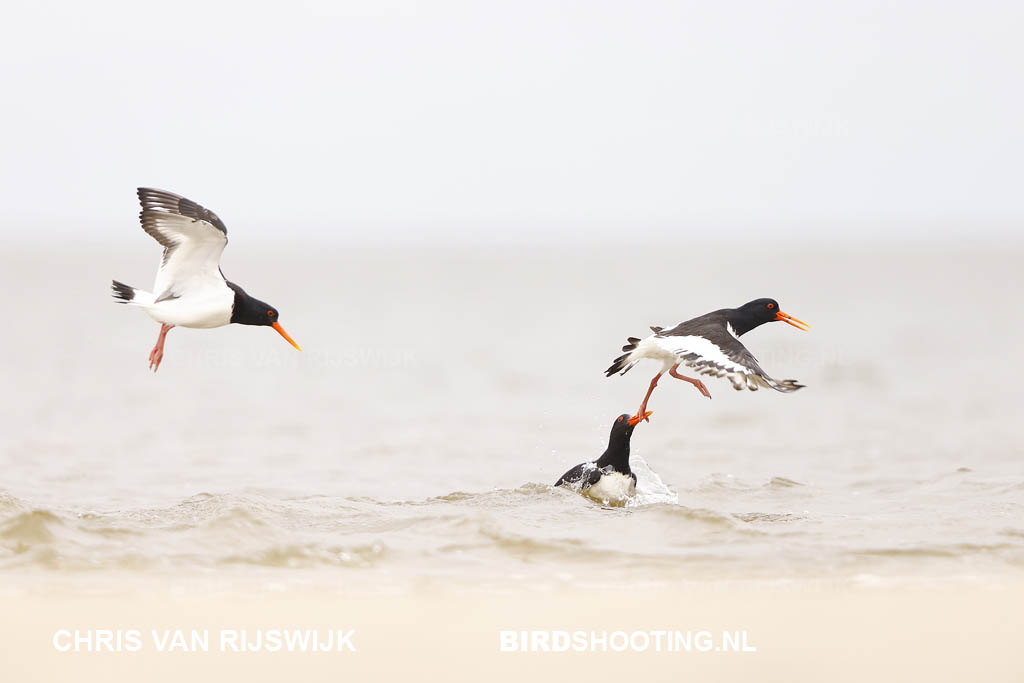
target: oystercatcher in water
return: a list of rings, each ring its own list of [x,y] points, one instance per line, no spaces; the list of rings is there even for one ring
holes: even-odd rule
[[[607,449],[598,460],[583,463],[574,467],[560,477],[555,485],[571,489],[604,504],[620,506],[625,504],[635,493],[637,478],[629,466],[630,440],[635,426],[641,421],[641,417],[630,417],[627,413],[619,416],[613,424]],[[640,414],[645,418],[651,416],[649,412]]]
[[[112,284],[113,297],[119,302],[140,306],[155,320],[162,324],[158,339],[149,357],[150,367],[155,373],[161,363],[166,335],[173,326],[197,328],[213,328],[233,323],[270,326],[297,349],[302,350],[278,323],[278,310],[266,303],[249,296],[242,288],[226,279],[219,265],[220,256],[227,242],[226,226],[216,214],[190,200],[167,191],[140,187],[137,192],[142,208],[140,215],[142,228],[165,248],[152,292],[136,289],[115,280]]]
[[[631,337],[622,349],[627,352],[616,359],[606,372],[609,377],[615,373],[624,374],[643,358],[661,361],[663,367],[652,380],[637,415],[645,416],[647,403],[661,376],[667,371],[673,377],[691,383],[706,397],[712,398],[703,382],[698,379],[684,376],[676,371],[680,364],[695,370],[694,374],[728,378],[738,391],[745,387],[755,392],[761,385],[787,394],[804,387],[793,380],[777,381],[764,372],[755,358],[739,340],[740,336],[763,324],[774,321],[782,321],[806,332],[810,326],[780,310],[777,301],[765,298],[752,301],[738,308],[718,310],[681,323],[670,329],[651,327],[654,334],[644,339]]]

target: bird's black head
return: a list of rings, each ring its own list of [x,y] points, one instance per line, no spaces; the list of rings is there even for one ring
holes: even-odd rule
[[[629,460],[631,434],[641,418],[634,418],[627,414],[623,414],[616,418],[612,426],[607,449],[601,457],[596,461],[596,465],[600,468],[610,465],[620,472],[630,473]]]
[[[776,321],[783,321],[799,329],[806,331],[809,325],[782,312],[777,301],[770,298],[762,298],[751,301],[736,309],[732,310],[728,316],[728,320],[737,335],[741,335],[765,323]]]
[[[630,435],[636,426],[636,422],[632,422],[630,414],[623,414],[618,416],[612,426],[611,435],[614,436],[618,434],[626,435],[626,436]]]
[[[617,417],[613,423],[610,435],[610,441],[614,441],[618,439],[629,439],[637,424],[650,416],[653,412],[649,411],[642,417],[631,416],[628,414],[623,414]]]
[[[240,287],[231,282],[227,282],[228,286],[235,292],[235,297],[230,322],[245,325],[268,326],[272,327],[287,341],[300,351],[302,350],[297,344],[284,330],[278,321],[279,313],[277,309],[267,303],[250,296]]]

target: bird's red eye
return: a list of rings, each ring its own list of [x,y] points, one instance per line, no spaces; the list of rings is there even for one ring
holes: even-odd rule
[[[617,422],[621,423],[623,421],[623,417],[621,415],[617,420]]]
[[[774,304],[772,303],[768,303],[767,306],[768,309],[772,309],[774,308]]]
[[[272,309],[270,310],[268,310],[267,313],[268,317],[273,317],[275,313]]]

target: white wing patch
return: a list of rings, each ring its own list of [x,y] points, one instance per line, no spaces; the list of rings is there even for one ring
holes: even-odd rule
[[[756,391],[756,383],[752,386],[750,380],[757,376],[752,369],[735,361],[726,355],[716,344],[701,336],[668,336],[664,337],[655,337],[655,343],[672,353],[679,363],[694,370],[699,375],[728,378],[736,388],[749,387]]]

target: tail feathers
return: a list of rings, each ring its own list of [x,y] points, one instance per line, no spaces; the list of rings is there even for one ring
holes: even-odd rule
[[[634,337],[627,338],[628,343],[621,348],[625,353],[614,360],[612,365],[605,371],[607,377],[620,372],[623,374],[635,365],[639,359],[630,360],[632,353],[637,347],[641,339]]]
[[[764,385],[782,393],[791,393],[805,387],[805,385],[800,384],[795,380],[791,379],[783,380],[776,380],[766,375],[760,377]]]
[[[136,289],[118,281],[114,280],[112,282],[112,295],[118,303],[130,303],[135,297]]]
[[[806,387],[805,385],[799,384],[796,380],[790,379],[780,381],[773,380],[772,388],[784,393],[790,393]]]
[[[113,297],[117,303],[126,304],[130,303],[140,305],[153,304],[153,294],[130,286],[118,281],[112,280],[111,292]]]

